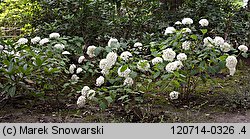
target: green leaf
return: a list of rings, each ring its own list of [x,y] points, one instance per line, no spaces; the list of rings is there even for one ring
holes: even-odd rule
[[[125,96],[121,96],[118,100],[122,100],[122,101],[126,98],[128,98],[128,95],[123,95]]]
[[[128,65],[126,65],[122,66],[122,68],[120,70],[120,72],[124,72],[128,67]]]
[[[17,87],[13,86],[11,88],[10,87],[8,92],[11,97],[15,97],[14,96],[16,92],[16,88]]]
[[[159,71],[155,73],[154,73],[153,77],[155,80],[158,76],[159,78],[159,75],[162,73]]]
[[[206,29],[201,29],[201,31],[203,35],[207,33],[208,30]]]
[[[193,34],[194,35],[189,36],[193,39],[196,40],[199,38],[197,36]]]
[[[108,104],[112,103],[113,101],[112,97],[110,96],[104,98],[107,100]]]

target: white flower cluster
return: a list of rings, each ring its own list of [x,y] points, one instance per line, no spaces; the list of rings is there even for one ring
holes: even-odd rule
[[[130,77],[126,77],[124,81],[123,85],[132,86],[134,82],[132,78]]]
[[[137,41],[134,45],[134,47],[142,47],[144,45],[142,43],[138,42]]]
[[[110,40],[108,42],[108,47],[119,47],[120,45],[119,41],[115,38],[110,38]]]
[[[71,64],[69,68],[69,72],[72,74],[73,74],[71,78],[72,81],[76,81],[77,82],[79,80],[79,77],[76,75],[77,74],[81,73],[83,71],[83,69],[79,67],[78,69],[75,64]],[[74,74],[75,73],[75,69],[76,69],[76,74]],[[77,69],[76,68],[77,68]]]
[[[166,65],[165,69],[168,73],[172,73],[173,71],[181,69],[183,67],[183,63],[180,61],[173,61],[175,62],[171,62]]]
[[[63,51],[62,54],[65,55],[70,55],[70,52],[66,51]]]
[[[4,48],[4,46],[0,45],[0,50],[1,52]]]
[[[35,37],[31,39],[31,43],[34,44],[40,43],[38,42],[42,39],[39,37]]]
[[[51,33],[49,36],[49,38],[59,38],[60,36],[60,34],[58,33]]]
[[[45,38],[39,41],[40,46],[41,45],[43,45],[49,42],[49,39],[47,38]]]
[[[173,48],[168,48],[164,50],[163,51],[163,55],[162,56],[165,61],[173,61],[176,55],[176,53],[171,49]]]
[[[132,58],[132,54],[128,51],[124,51],[126,52],[122,52],[120,56],[122,60],[123,59],[124,61],[128,61],[131,56]]]
[[[73,74],[71,78],[71,80],[77,82],[79,79],[79,77],[75,74]]]
[[[169,95],[169,96],[171,100],[178,99],[178,97],[180,93],[176,91],[172,91]]]
[[[238,48],[239,50],[243,52],[247,52],[248,51],[248,47],[244,45],[240,45]]]
[[[203,39],[204,46],[206,46],[210,48],[214,47],[213,43],[214,45],[214,41],[211,37],[207,37]]]
[[[84,56],[80,56],[78,59],[78,62],[79,64],[82,63],[85,58]]]
[[[179,21],[177,21],[176,20],[175,25],[181,25],[183,23]]]
[[[18,45],[22,45],[28,43],[28,39],[24,38],[20,38],[17,42]]]
[[[81,95],[78,99],[77,102],[78,107],[80,108],[84,107],[85,104],[87,99],[91,100],[92,98],[93,100],[93,96],[94,97],[96,92],[88,87],[89,86],[84,86],[81,91]]]
[[[226,66],[229,70],[230,71],[230,75],[233,76],[234,75],[236,71],[237,59],[235,56],[228,56],[226,60]]]
[[[189,41],[184,41],[182,44],[182,49],[187,50],[189,50],[191,45],[191,42]]]
[[[150,69],[150,65],[148,61],[146,60],[141,60],[137,63],[137,67],[140,71],[144,72],[149,70]]]
[[[152,64],[155,65],[159,63],[162,63],[163,61],[164,60],[160,57],[154,57],[156,58],[152,59]]]
[[[103,76],[101,76],[97,78],[96,81],[96,86],[102,86],[100,85],[104,84],[105,81],[103,80],[105,80]]]
[[[120,70],[124,67],[122,66],[118,68],[118,75],[121,77],[128,77],[131,72],[131,71],[128,66],[124,71],[122,71]]]
[[[190,25],[193,24],[193,20],[190,18],[183,18],[182,20],[182,24],[186,25]]]
[[[187,55],[185,53],[181,53],[177,55],[177,60],[182,61],[188,60],[187,59]]]
[[[117,57],[118,57],[116,53],[114,52],[109,52],[105,59],[102,59],[99,63],[99,68],[103,70],[100,72],[104,75],[107,75],[108,74],[110,69],[111,69],[114,64],[115,66],[116,60],[117,62]]]
[[[75,64],[71,64],[69,70],[70,73],[73,74],[76,67],[76,65]]]
[[[173,27],[167,27],[165,31],[164,35],[171,34],[175,33],[176,31],[177,30]]]
[[[201,19],[199,22],[199,24],[203,27],[210,25],[209,24],[209,23],[207,19]]]
[[[211,37],[207,37],[203,39],[204,46],[209,47],[207,48],[219,47],[221,51],[225,52],[229,52],[232,48],[230,44],[226,42],[225,41],[222,37],[218,36],[216,36],[213,40]]]
[[[181,32],[186,33],[191,33],[192,32],[190,28],[183,28],[181,31]]]
[[[87,50],[87,55],[91,58],[93,58],[95,56],[95,52],[96,46],[92,45],[88,47]]]
[[[54,48],[61,50],[65,48],[66,47],[62,44],[56,44],[55,43]]]

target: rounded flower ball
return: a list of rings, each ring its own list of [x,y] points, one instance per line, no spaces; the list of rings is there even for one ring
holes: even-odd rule
[[[182,24],[187,25],[193,24],[193,20],[190,18],[185,18],[182,20]]]
[[[208,26],[209,23],[207,19],[201,19],[199,22],[199,24],[203,27]]]
[[[99,63],[99,68],[102,69],[108,69],[110,67],[107,66],[108,60],[106,59],[102,59]]]
[[[76,73],[78,74],[82,72],[84,70],[81,68],[77,68]]]
[[[235,56],[228,56],[226,60],[226,66],[229,70],[230,71],[230,75],[233,76],[236,71],[237,59]]]
[[[75,64],[71,64],[69,70],[70,73],[73,74],[76,67],[76,65]]]
[[[122,52],[120,56],[122,60],[123,59],[124,61],[128,61],[129,58],[133,56],[132,55],[130,52],[126,51],[124,52]]]
[[[38,42],[42,39],[39,37],[35,37],[31,39],[31,43],[34,44],[40,43]]]
[[[214,40],[210,37],[207,37],[203,39],[204,46],[206,46],[210,48],[214,47],[213,42],[214,44]]]
[[[225,42],[222,46],[221,44],[220,47],[221,51],[225,52],[229,52],[231,49],[231,45],[230,44]]]
[[[171,49],[173,48],[168,48],[164,50],[163,51],[163,55],[162,56],[165,61],[173,61],[176,55],[176,53]]]
[[[177,55],[177,60],[182,61],[188,60],[187,59],[187,55],[185,53],[181,53]]]
[[[155,65],[159,63],[162,63],[163,61],[164,60],[160,57],[154,57],[156,58],[152,59],[152,64]]]
[[[24,38],[21,38],[16,42],[20,45],[28,43],[28,39]]]
[[[148,61],[146,60],[141,60],[137,63],[137,67],[140,71],[144,72],[149,70],[150,69],[150,65]]]
[[[219,46],[224,44],[224,39],[222,37],[216,36],[214,39],[214,41],[215,45]]]
[[[116,61],[117,61],[117,57],[118,57],[116,53],[114,52],[109,52],[106,57],[108,63],[107,64],[108,67],[113,67],[111,66],[115,65]]]
[[[76,81],[76,83],[79,79],[79,77],[75,74],[73,74],[71,78],[72,81]]]
[[[0,45],[0,51],[4,49],[4,46]]]
[[[70,55],[70,52],[66,51],[62,52],[63,55]]]
[[[248,51],[248,47],[244,45],[240,45],[238,48],[239,50],[243,52],[247,52]]]
[[[78,59],[78,62],[79,64],[82,63],[85,58],[84,56],[80,56]]]
[[[178,21],[174,23],[176,24],[174,25],[181,25],[183,23],[179,21]]]
[[[86,101],[86,97],[84,96],[80,96],[77,101],[77,106],[80,108],[84,107]]]
[[[134,47],[142,47],[144,45],[142,43],[138,42],[137,41],[134,45]]]
[[[118,68],[118,75],[121,77],[128,77],[131,72],[131,71],[128,67],[123,71],[120,70],[124,67],[122,66]]]
[[[51,33],[49,36],[49,38],[59,38],[60,36],[60,34],[58,33]]]
[[[171,100],[178,99],[179,92],[173,91],[169,94],[169,96]]]
[[[88,91],[91,89],[87,86],[84,86],[81,91],[81,94],[84,96],[86,96]]]
[[[39,41],[40,46],[41,45],[43,45],[49,42],[49,39],[47,38],[45,38]]]
[[[191,42],[189,41],[184,41],[182,44],[182,49],[187,50],[189,50],[191,45]]]
[[[173,27],[169,27],[167,28],[166,29],[164,35],[171,34],[176,32],[176,29]]]
[[[96,86],[102,86],[100,85],[104,84],[104,78],[105,77],[101,76],[97,78],[96,81]]]
[[[53,46],[56,47],[54,48],[61,50],[65,48],[66,47],[62,44],[57,44]]]
[[[123,85],[132,86],[134,82],[132,78],[130,77],[126,77],[124,81]]]
[[[88,47],[87,50],[87,55],[91,58],[93,58],[95,56],[95,52],[96,46],[92,45]]]
[[[108,42],[108,47],[113,47],[120,46],[120,45],[117,39],[115,38],[110,38],[110,40]]]

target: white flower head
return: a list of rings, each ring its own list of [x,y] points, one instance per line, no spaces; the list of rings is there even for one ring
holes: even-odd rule
[[[173,27],[167,27],[164,33],[164,35],[171,34],[175,33],[176,31],[177,30]]]
[[[206,46],[210,48],[213,48],[214,47],[213,43],[214,45],[214,41],[211,37],[207,37],[203,39],[204,46]]]
[[[191,45],[191,41],[184,41],[182,44],[182,49],[187,50],[189,50]]]
[[[71,78],[72,81],[78,81],[79,79],[79,77],[75,74],[73,74]]]
[[[82,96],[86,96],[88,91],[91,89],[87,86],[84,86],[81,91]]]
[[[134,82],[132,78],[130,77],[126,77],[124,81],[123,85],[132,86]]]
[[[190,28],[182,28],[181,32],[182,31],[184,33],[191,33],[192,32]]]
[[[31,43],[34,44],[40,43],[38,42],[42,39],[39,37],[35,37],[31,39]]]
[[[49,39],[47,38],[45,38],[39,41],[40,46],[41,45],[43,45],[49,42]]]
[[[101,76],[97,78],[96,81],[96,86],[102,86],[100,85],[104,84],[104,78],[105,77]]]
[[[87,99],[91,100],[92,99],[93,99],[96,93],[95,91],[91,89],[91,91],[90,89],[87,93]]]
[[[142,43],[138,42],[137,41],[134,45],[135,49],[137,47],[142,47],[144,45]]]
[[[238,59],[234,56],[228,56],[226,60],[226,66],[229,70],[230,71],[230,75],[233,76],[236,70],[237,60]]]
[[[20,38],[17,42],[19,46],[20,45],[28,43],[28,39],[24,38]]]
[[[87,50],[87,55],[91,58],[93,58],[95,56],[95,52],[96,46],[92,45],[88,47]]]
[[[106,57],[107,61],[107,65],[110,69],[114,64],[115,66],[116,60],[117,62],[117,57],[118,57],[116,53],[114,52],[109,52]]]
[[[182,24],[187,25],[193,24],[193,20],[190,18],[185,18],[183,19],[182,20]]]
[[[78,59],[78,62],[79,64],[82,63],[85,58],[84,56],[80,56]]]
[[[4,46],[0,45],[0,50],[1,52],[4,48]]]
[[[75,64],[71,64],[69,70],[70,73],[73,74],[76,67],[76,65]]]
[[[107,63],[108,63],[107,59],[102,59],[99,63],[99,68],[102,69],[107,69],[108,67]]]
[[[120,44],[116,38],[110,38],[110,40],[108,42],[108,47],[119,47],[120,45]]]
[[[66,51],[62,52],[63,55],[70,55],[70,52]]]
[[[144,72],[149,70],[150,69],[150,65],[148,61],[146,60],[141,60],[137,63],[137,67],[140,71]]]
[[[78,74],[82,72],[83,70],[83,69],[79,67],[78,69],[77,67],[76,73]]]
[[[199,24],[203,27],[210,25],[209,24],[209,23],[207,19],[201,19],[199,22]]]
[[[104,75],[108,75],[109,73],[109,69],[102,69],[101,73]]]
[[[49,38],[59,38],[60,36],[60,34],[58,33],[51,33],[49,36]]]
[[[237,48],[241,51],[246,52],[248,51],[248,47],[244,45],[241,45]]]
[[[152,59],[152,64],[155,65],[159,63],[162,63],[163,61],[164,60],[160,57],[154,57],[156,58]]]
[[[80,96],[77,101],[77,106],[80,108],[84,107],[86,101],[86,97],[84,96]]]
[[[177,60],[182,61],[188,60],[187,59],[187,55],[185,53],[181,53],[177,55]]]
[[[62,44],[56,44],[55,43],[54,48],[61,50],[65,48],[66,47]]]
[[[230,44],[225,42],[224,44],[220,45],[220,47],[221,51],[225,52],[229,52],[231,49],[232,48]]]
[[[133,56],[132,55],[129,51],[124,51],[126,52],[122,52],[120,56],[122,60],[123,59],[125,61],[130,60],[128,59]]]
[[[214,39],[214,41],[215,45],[219,46],[224,44],[224,39],[222,37],[216,36]]]
[[[168,48],[164,50],[163,51],[163,55],[162,56],[165,61],[173,61],[176,55],[176,53],[171,49],[173,48]]]
[[[174,25],[181,25],[183,23],[179,21],[178,21],[174,23],[176,24]]]
[[[171,100],[178,99],[178,95],[181,93],[174,91],[172,91],[169,95],[169,96]]]
[[[118,68],[118,75],[121,77],[128,77],[131,72],[131,71],[127,66],[126,69],[123,71],[121,71],[123,67],[124,66],[122,66]]]
[[[182,68],[183,66],[182,62],[180,61],[173,61],[175,62],[168,63],[165,68],[165,69],[168,73],[172,73],[174,71]]]

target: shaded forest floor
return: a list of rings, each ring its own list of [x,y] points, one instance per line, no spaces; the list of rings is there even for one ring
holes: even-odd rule
[[[149,94],[145,96],[147,101],[137,105],[132,104],[127,107],[114,105],[104,111],[100,111],[97,105],[88,104],[83,108],[79,110],[76,106],[75,101],[64,100],[64,103],[59,103],[55,100],[45,101],[38,100],[31,98],[14,98],[4,103],[0,104],[0,122],[14,122],[18,123],[22,122],[35,123],[46,123],[51,122],[55,123],[76,122],[80,123],[84,122],[87,123],[92,122],[96,123],[103,122],[107,123],[114,122],[148,122],[146,123],[155,122],[183,122],[194,123],[203,122],[241,123],[250,122],[250,67],[250,62],[246,60],[244,64],[240,63],[238,64],[236,75],[232,77],[216,77],[218,85],[212,88],[207,86],[206,84],[201,84],[198,88],[199,92],[195,95],[191,96],[189,101],[184,103],[177,101],[171,103],[165,98],[167,97],[160,94],[152,95]]]

